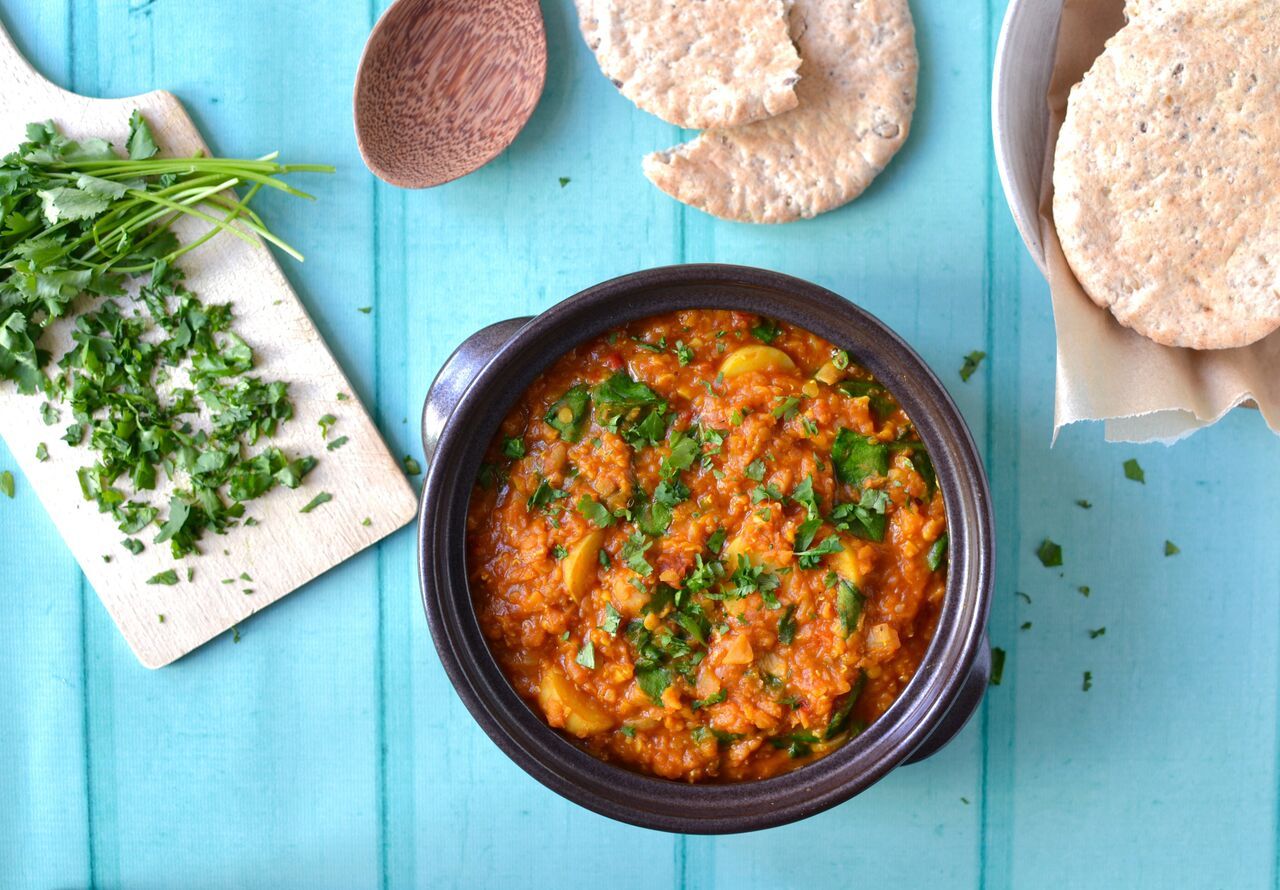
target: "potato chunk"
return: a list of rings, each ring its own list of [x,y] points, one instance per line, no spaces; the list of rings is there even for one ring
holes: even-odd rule
[[[839,539],[842,547],[841,551],[831,554],[828,558],[828,565],[841,577],[857,586],[862,583],[863,573],[855,549],[857,545],[853,539],[846,535],[840,535]]]
[[[567,590],[576,598],[580,597],[588,591],[597,576],[598,554],[602,544],[604,535],[603,530],[596,529],[592,531],[573,546],[561,564],[562,577]]]
[[[738,348],[727,355],[722,362],[720,372],[727,379],[746,373],[755,371],[795,372],[796,367],[793,361],[785,352],[773,347],[761,345],[751,345]]]
[[[541,673],[538,695],[538,701],[549,723],[553,726],[563,728],[572,734],[581,738],[604,731],[612,727],[614,720],[578,689],[557,666],[547,665]]]

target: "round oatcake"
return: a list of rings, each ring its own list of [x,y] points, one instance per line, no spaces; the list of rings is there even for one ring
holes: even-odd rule
[[[1133,0],[1125,8],[1130,19],[1070,94],[1068,110],[1055,150],[1053,214],[1064,254],[1086,293],[1122,323],[1158,343],[1202,350],[1246,346],[1280,327],[1280,32],[1280,6],[1271,0]]]
[[[801,60],[789,36],[786,0],[576,0],[582,33],[605,75],[638,107],[681,127],[697,129],[736,126],[777,115],[797,106],[795,87]]]
[[[747,222],[778,223],[816,215],[847,203],[860,195],[905,142],[914,110],[918,62],[908,0],[794,0],[791,15],[791,33],[801,53],[799,108],[776,117],[738,128],[709,130],[686,144],[645,157],[644,173],[657,186],[679,200],[720,217]]]

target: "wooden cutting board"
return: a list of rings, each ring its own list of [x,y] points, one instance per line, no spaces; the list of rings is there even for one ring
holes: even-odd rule
[[[413,489],[266,246],[221,235],[180,260],[189,288],[206,303],[233,303],[236,331],[255,351],[259,376],[288,382],[296,416],[271,441],[291,455],[313,454],[320,462],[297,490],[278,488],[246,506],[259,525],[234,529],[224,536],[206,533],[199,554],[175,562],[167,544],[153,545],[151,530],[136,536],[148,546],[138,557],[125,550],[114,521],[81,495],[75,470],[92,462],[92,451],[68,446],[60,438],[71,415],[56,426],[45,426],[40,415],[41,397],[20,395],[10,383],[0,383],[0,431],[21,469],[139,661],[150,669],[168,664],[411,521],[417,505]],[[24,138],[27,122],[51,120],[70,137],[104,136],[119,147],[126,141],[130,113],[138,108],[148,120],[165,155],[185,156],[208,147],[177,99],[163,90],[118,100],[89,99],[65,91],[46,81],[21,57],[9,36],[0,28],[0,153],[8,153]],[[337,418],[329,437],[348,436],[346,447],[328,452],[317,421],[327,413]],[[67,325],[51,328],[42,344],[61,357],[69,341]],[[174,567],[182,580],[174,587],[146,585],[147,578]],[[184,243],[204,232],[202,225],[184,221],[173,228]],[[324,490],[334,499],[304,515],[299,509]],[[7,595],[35,595],[17,579],[5,579]],[[45,442],[50,460],[38,462],[34,453]],[[167,505],[164,492],[150,501]]]

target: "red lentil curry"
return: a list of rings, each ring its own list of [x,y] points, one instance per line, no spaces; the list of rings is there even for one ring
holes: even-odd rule
[[[821,757],[855,736],[889,707],[917,670],[932,634],[945,588],[946,527],[944,507],[928,454],[893,396],[833,345],[802,329],[741,312],[690,310],[641,320],[571,350],[533,383],[506,418],[486,457],[469,507],[468,575],[481,627],[505,675],[546,720],[604,760],[659,776],[692,782],[764,779]]]

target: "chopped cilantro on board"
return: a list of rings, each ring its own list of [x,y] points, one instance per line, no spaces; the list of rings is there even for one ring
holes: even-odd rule
[[[328,492],[321,492],[299,510],[302,513],[310,513],[318,507],[333,500],[333,496]]]
[[[278,178],[286,173],[332,171],[326,167],[207,157],[163,158],[145,118],[133,113],[123,156],[102,138],[70,140],[49,122],[28,125],[27,140],[0,162],[0,358],[0,381],[13,380],[19,392],[42,397],[40,416],[49,427],[62,423],[64,410],[72,415],[62,440],[91,453],[77,474],[82,493],[129,535],[159,520],[159,509],[147,503],[162,475],[178,484],[158,541],[168,541],[176,558],[195,551],[206,530],[221,533],[239,522],[246,502],[281,484],[292,486],[309,467],[272,448],[250,452],[294,416],[286,384],[254,376],[254,350],[232,330],[234,317],[229,304],[205,304],[186,288],[173,261],[221,232],[252,242],[256,234],[299,259],[297,252],[268,231],[247,205],[264,186],[308,198]],[[58,318],[69,319],[70,349],[55,361],[43,339]],[[206,235],[181,245],[170,229],[174,222],[192,217],[212,225]],[[239,201],[226,190],[237,185],[246,189]],[[253,485],[236,485],[251,476]]]

